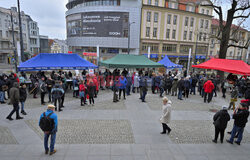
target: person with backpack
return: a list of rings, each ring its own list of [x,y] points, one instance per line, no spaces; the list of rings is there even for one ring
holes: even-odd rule
[[[62,111],[61,99],[64,93],[64,90],[61,88],[60,88],[59,84],[56,84],[52,89],[51,91],[54,102],[56,112],[57,110],[57,102],[58,100],[58,105],[59,111]]]
[[[47,111],[41,114],[39,121],[39,125],[42,130],[44,133],[44,142],[45,154],[48,154],[50,150],[50,155],[51,155],[57,152],[56,151],[54,148],[56,139],[56,135],[58,123],[58,119],[56,113],[54,113],[55,107],[55,106],[50,104],[48,107]],[[48,141],[49,137],[51,137],[50,144],[50,149],[48,146]]]
[[[213,118],[214,122],[213,123],[215,127],[215,137],[212,141],[215,143],[217,143],[218,136],[220,132],[220,140],[222,144],[223,142],[225,129],[226,129],[228,121],[230,120],[230,115],[228,113],[227,108],[229,107],[225,106],[222,106],[222,110],[218,111],[214,116]]]

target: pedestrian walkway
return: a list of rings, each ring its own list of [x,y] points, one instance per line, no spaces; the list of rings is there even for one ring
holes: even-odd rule
[[[229,104],[225,100],[218,97],[214,98],[211,104],[204,104],[202,100],[199,96],[191,95],[189,99],[180,101],[175,97],[169,96],[173,103],[172,120],[170,124],[172,131],[169,135],[160,135],[162,129],[159,120],[161,113],[161,100],[158,95],[148,94],[146,98],[147,103],[141,103],[138,94],[133,94],[115,105],[112,101],[112,93],[108,91],[102,91],[96,100],[95,106],[80,106],[80,99],[66,98],[64,111],[58,113],[59,125],[56,144],[57,153],[51,156],[44,155],[42,133],[38,126],[38,120],[42,112],[45,111],[46,107],[34,102],[39,100],[29,99],[30,106],[26,110],[28,114],[23,120],[18,120],[10,121],[5,119],[6,115],[10,112],[13,106],[1,105],[0,120],[0,159],[5,160],[26,159],[24,160],[47,159],[51,159],[66,160],[70,159],[93,160],[152,160],[199,160],[234,159],[250,160],[250,127],[249,123],[247,124],[241,146],[229,144],[225,142],[222,144],[215,144],[211,141],[214,135],[214,128],[212,122],[212,118],[215,113],[208,111],[212,108],[219,109],[224,104]],[[232,122],[231,120],[226,131],[230,131],[232,127]],[[224,137],[229,139],[229,134]]]

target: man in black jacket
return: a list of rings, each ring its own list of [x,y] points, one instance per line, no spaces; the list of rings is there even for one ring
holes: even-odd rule
[[[235,136],[235,135],[238,131],[238,137],[237,141],[234,142],[239,145],[240,145],[243,135],[244,128],[247,122],[248,122],[248,118],[249,114],[248,107],[246,103],[240,103],[238,108],[235,111],[233,115],[233,119],[235,119],[233,129],[231,133],[231,138],[228,140],[227,141],[228,143],[233,144],[233,140]]]
[[[184,77],[181,77],[181,81],[180,79],[177,84],[178,92],[178,99],[180,100],[184,100],[182,98],[182,94],[184,87]]]
[[[219,133],[220,133],[220,138],[222,144],[223,142],[224,136],[224,132],[227,126],[227,124],[230,119],[230,115],[228,113],[227,109],[228,107],[223,105],[222,110],[221,110],[216,113],[213,118],[215,127],[215,136],[214,140],[211,140],[215,143],[217,143],[217,141]]]

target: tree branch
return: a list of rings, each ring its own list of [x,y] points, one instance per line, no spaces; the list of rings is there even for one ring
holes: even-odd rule
[[[242,7],[235,9],[235,12],[240,10],[244,10],[242,11],[249,9],[250,7],[250,5],[249,5],[245,7]]]
[[[235,47],[243,49],[248,49],[248,46],[242,46],[230,44],[229,46],[228,44],[228,48],[231,47]]]
[[[239,42],[239,40],[231,38],[229,40],[233,41],[237,43]]]
[[[249,11],[248,15],[242,15],[233,17],[233,19],[240,18],[248,18],[250,16],[250,12]]]

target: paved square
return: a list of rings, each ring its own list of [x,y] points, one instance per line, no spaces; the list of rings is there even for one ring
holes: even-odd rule
[[[196,144],[200,144],[213,143],[212,140],[214,137],[215,132],[213,122],[211,121],[202,120],[198,121],[194,120],[173,120],[175,121],[171,121],[170,125],[169,125],[172,130],[171,134],[169,136],[174,143],[185,143],[189,144],[191,143]],[[233,126],[233,122],[231,120],[228,124],[226,131],[225,129],[224,142],[226,143],[225,139],[229,139],[230,135],[226,133],[231,130]],[[249,143],[250,141],[250,134],[246,132],[244,132],[242,143]],[[218,143],[219,141],[220,135],[218,138]]]
[[[8,127],[6,127],[0,126],[0,138],[1,136],[0,140],[0,144],[18,144],[17,140],[15,138],[12,134],[10,130],[9,131]]]
[[[57,143],[62,144],[127,144],[134,143],[134,139],[130,122],[126,120],[60,120],[59,122],[59,126],[57,134]],[[36,120],[27,120],[26,122],[42,139],[43,135],[43,134],[41,130],[38,125],[38,121]]]

